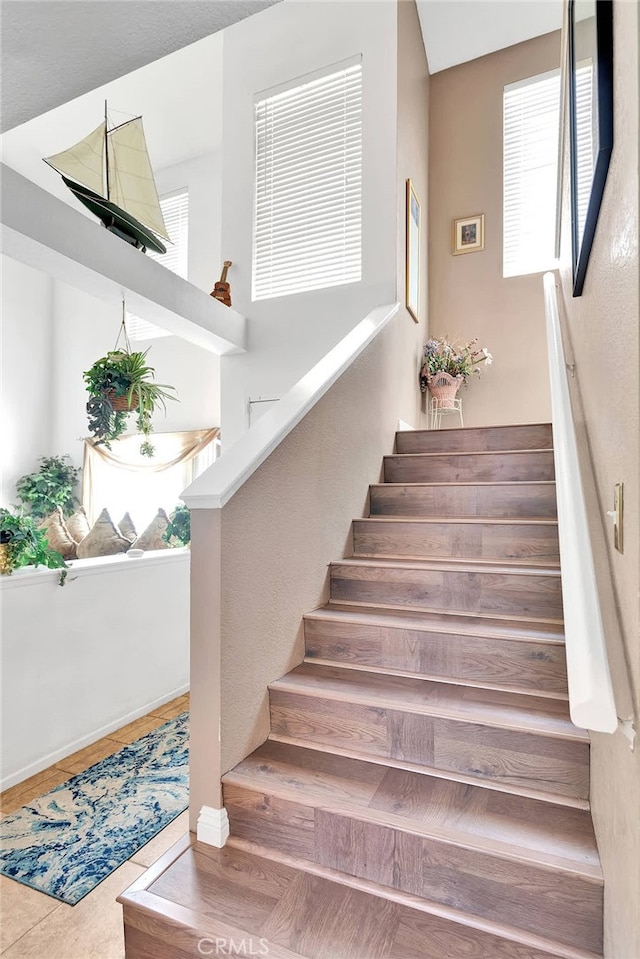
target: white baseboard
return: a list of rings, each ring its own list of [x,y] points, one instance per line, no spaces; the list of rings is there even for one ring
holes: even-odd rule
[[[202,806],[197,823],[197,840],[219,848],[224,846],[229,835],[229,821],[226,809],[223,807],[219,809],[207,806]]]
[[[415,429],[414,427],[408,424],[404,421],[398,418],[397,425],[397,432],[406,431],[414,431]]]
[[[68,757],[72,754],[106,737],[111,733],[159,708],[165,704],[189,691],[189,684],[186,683],[155,699],[82,737],[74,740],[13,773],[6,776],[0,782],[0,789],[3,791],[42,771]]]

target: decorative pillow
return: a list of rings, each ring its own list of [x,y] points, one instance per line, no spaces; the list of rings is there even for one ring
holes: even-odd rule
[[[163,535],[167,528],[169,521],[167,514],[161,507],[152,521],[136,541],[135,547],[146,550],[158,550],[168,548],[168,544],[162,539]]]
[[[65,560],[76,559],[76,543],[71,534],[65,522],[61,509],[59,507],[39,523],[39,528],[45,530],[47,539],[50,547],[60,553]]]
[[[69,532],[74,541],[78,543],[88,535],[90,528],[86,513],[82,506],[66,520],[66,525]]]
[[[138,535],[129,513],[127,511],[118,524],[119,530],[122,535],[133,543]]]
[[[130,548],[131,542],[120,534],[119,530],[113,523],[107,510],[105,508],[88,534],[77,546],[77,555],[79,559],[112,555],[125,552]]]

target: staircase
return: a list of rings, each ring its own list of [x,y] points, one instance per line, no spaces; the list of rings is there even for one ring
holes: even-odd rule
[[[305,615],[306,661],[270,687],[271,733],[269,740],[224,777],[224,798],[232,836],[224,850],[189,843],[146,886],[145,915],[124,895],[128,958],[181,959],[201,936],[244,941],[267,956],[356,959],[594,959],[602,954],[602,878],[588,806],[589,742],[587,733],[571,725],[568,712],[551,427],[531,426],[398,433],[395,454],[384,458],[384,483],[370,487],[370,516],[353,523],[353,557],[331,564],[329,605]],[[181,911],[163,926],[161,901]]]

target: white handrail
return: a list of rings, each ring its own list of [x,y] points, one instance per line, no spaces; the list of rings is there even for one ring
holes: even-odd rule
[[[572,412],[560,323],[555,275],[549,271],[543,278],[547,334],[554,446],[554,451],[566,651],[570,710],[571,719],[576,726],[595,731],[611,733],[616,730],[618,723],[601,612]]]
[[[285,394],[275,407],[263,416],[181,494],[181,499],[191,508],[219,509],[229,500],[350,365],[399,310],[399,303],[375,309],[352,330]]]

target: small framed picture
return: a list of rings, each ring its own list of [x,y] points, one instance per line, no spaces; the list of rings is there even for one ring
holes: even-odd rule
[[[417,324],[419,321],[420,267],[420,204],[410,179],[407,179],[406,184],[406,308]]]
[[[484,214],[477,215],[459,218],[454,220],[453,229],[453,254],[455,255],[482,250],[484,249]]]

